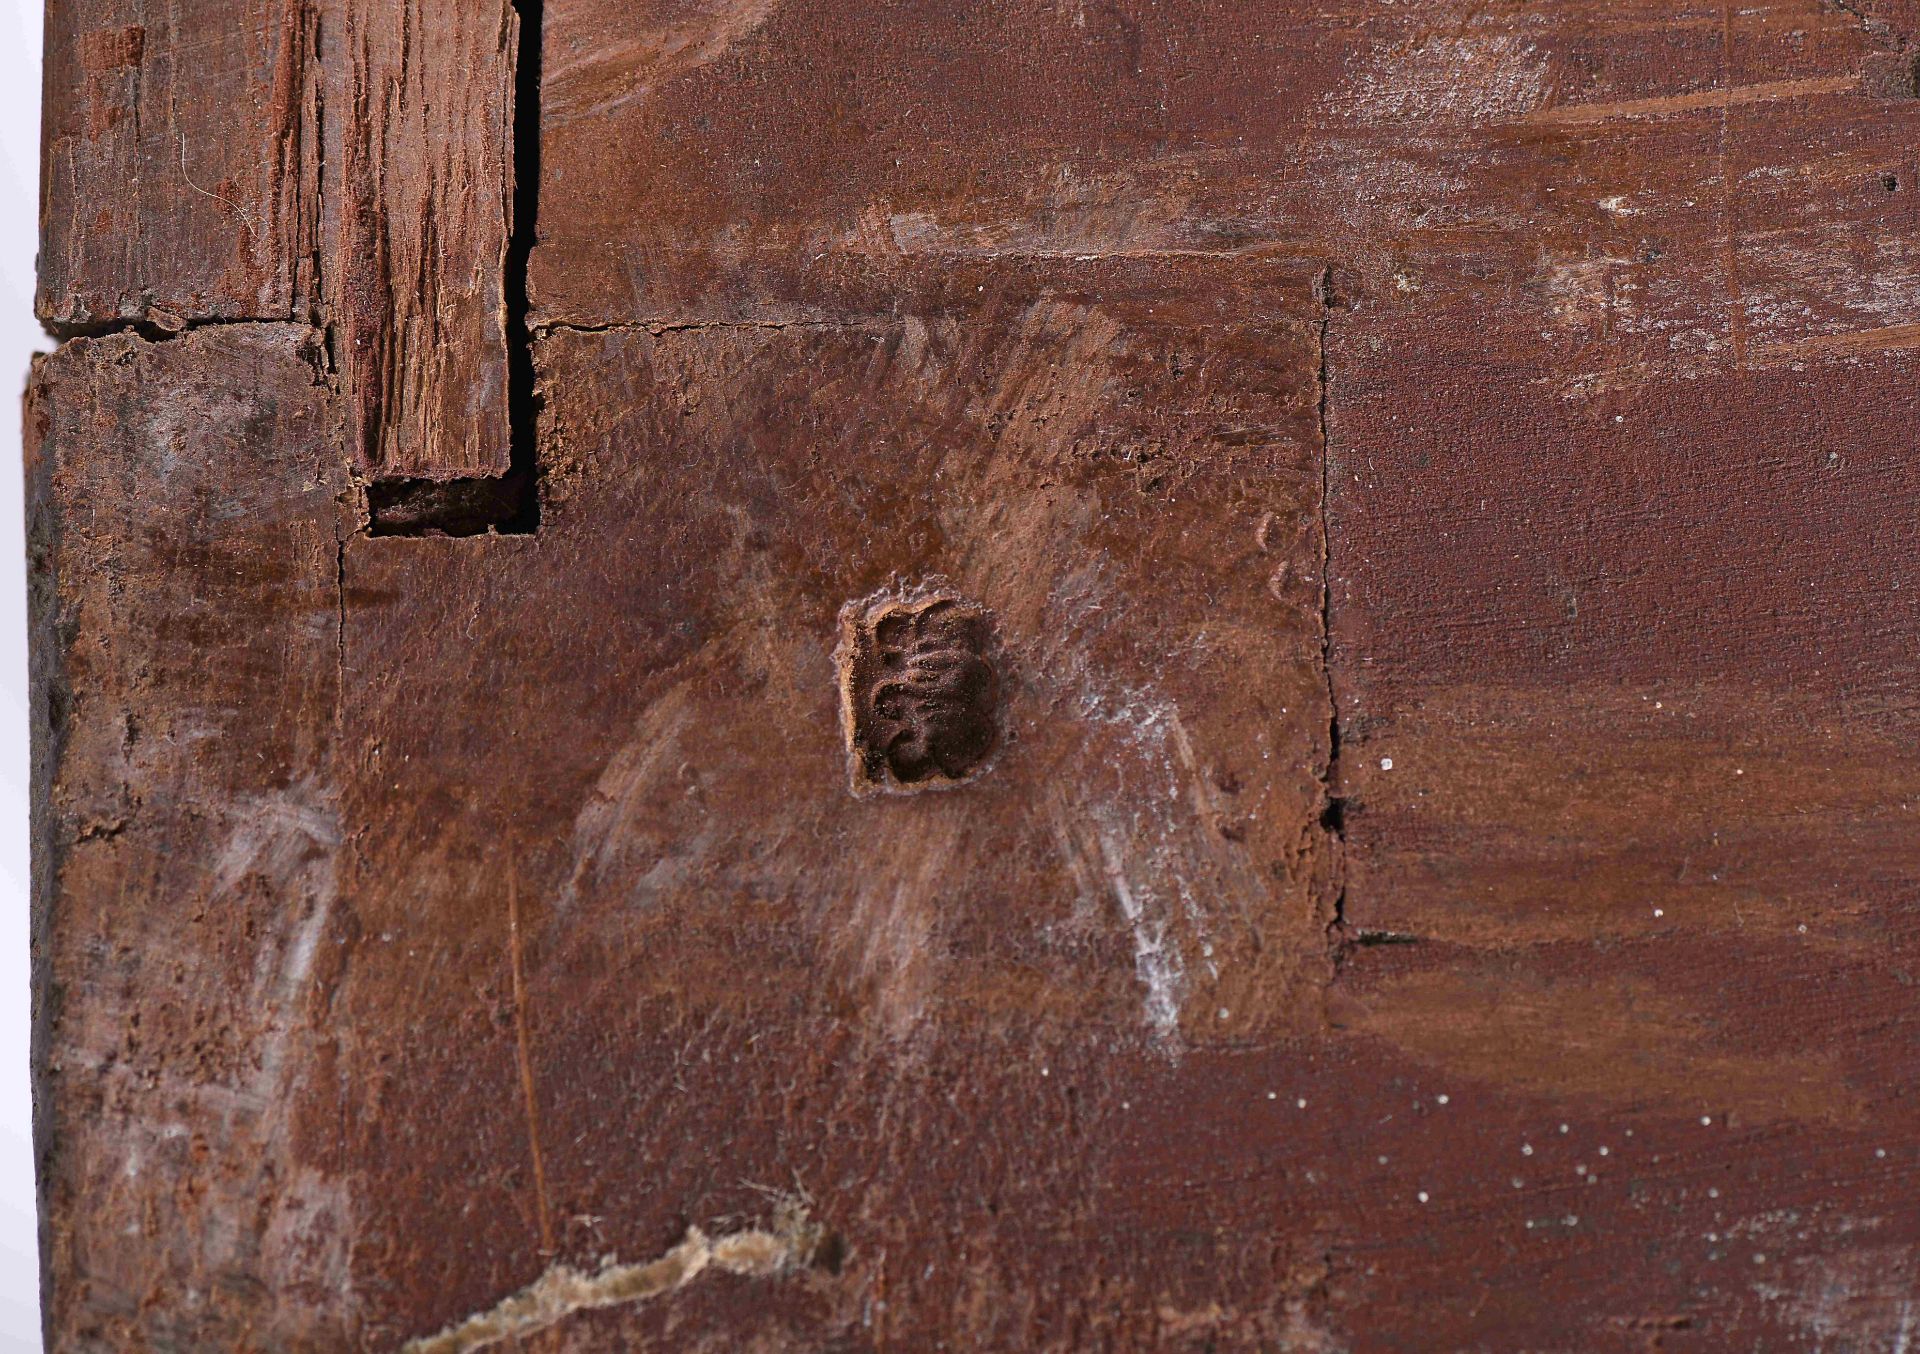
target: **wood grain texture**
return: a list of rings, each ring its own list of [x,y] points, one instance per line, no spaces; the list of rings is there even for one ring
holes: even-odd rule
[[[204,320],[288,320],[326,324],[336,379],[347,392],[356,471],[366,478],[452,479],[503,474],[509,466],[505,262],[512,222],[514,81],[520,22],[509,0],[228,0],[188,6],[53,4],[49,7],[40,316],[64,332],[135,320],[166,331]]]
[[[353,30],[322,20],[324,273],[359,279],[314,329],[264,325],[69,344],[36,377],[42,1126],[53,1326],[61,1348],[1197,1351],[1902,1349],[1920,1327],[1914,985],[1920,966],[1914,435],[1920,355],[1920,133],[1910,0],[1341,4],[547,0],[541,46],[539,237],[530,266],[539,530],[455,539],[378,532],[355,477],[494,473],[496,270],[515,40],[508,11],[353,4]],[[879,706],[887,672],[935,705],[961,689],[955,644],[847,647],[847,625],[937,595],[984,619],[995,697],[959,712]],[[861,739],[990,709],[992,753],[919,794],[865,775]]]
[[[1427,184],[1452,183],[1448,226],[1402,240],[1383,279],[1358,262],[1329,328],[1327,438],[1349,935],[1356,948],[1329,1003],[1334,1022],[1498,1099],[1553,1105],[1494,1141],[1519,1198],[1563,1198],[1565,1210],[1480,1234],[1548,1261],[1541,1280],[1577,1307],[1553,1319],[1492,1304],[1453,1327],[1447,1343],[1589,1344],[1598,1329],[1695,1348],[1897,1348],[1909,1318],[1904,1292],[1919,1219],[1903,1186],[1916,1123],[1905,1085],[1915,944],[1911,726],[1916,616],[1901,569],[1913,396],[1902,326],[1915,307],[1913,104],[1875,98],[1852,77],[1885,55],[1886,34],[1843,14],[1780,7],[1670,16],[1607,44],[1572,28],[1521,48],[1492,37],[1451,86],[1417,153]],[[1584,81],[1530,107],[1500,106],[1525,70],[1559,82],[1575,52]],[[1572,1283],[1584,1255],[1642,1258]],[[1437,1297],[1399,1266],[1401,1300]]]
[[[357,466],[368,476],[450,479],[504,474],[509,465],[505,261],[511,227],[513,90],[520,21],[509,0],[329,0],[326,76],[328,183],[327,239],[336,354],[350,405],[350,430]]]
[[[352,1047],[341,1085],[370,1087],[382,1109],[342,1146],[360,1170],[390,1133],[488,1142],[469,1184],[507,1226],[458,1249],[439,1244],[476,1195],[425,1196],[426,1158],[390,1158],[360,1220],[388,1337],[426,1332],[493,1304],[562,1258],[651,1259],[688,1225],[766,1207],[751,1185],[806,1192],[819,1222],[859,1253],[805,1281],[818,1329],[850,1337],[913,1234],[984,1225],[987,1205],[1009,1211],[988,1245],[1004,1283],[1053,1323],[1106,1320],[1068,1276],[1107,1254],[1098,1211],[1037,1236],[1019,1218],[1130,1190],[1135,1163],[1106,1136],[1126,1121],[1124,1078],[1096,1091],[1068,1069],[1095,1056],[1169,1069],[1181,1051],[1315,1027],[1329,954],[1330,860],[1319,822],[1329,713],[1318,661],[1317,307],[1311,269],[1185,260],[957,269],[886,312],[848,311],[838,324],[553,335],[542,347],[550,495],[538,540],[481,552],[440,541],[355,541],[346,553],[348,665],[361,766],[344,811],[363,824],[352,891],[362,932],[335,1005],[347,1026],[462,1020],[457,1070],[434,1048]],[[934,574],[994,615],[1006,663],[1004,749],[967,786],[922,796],[861,798],[849,792],[834,657],[841,603]],[[910,1342],[965,1307],[983,1276],[959,1267],[930,1279],[887,1320]],[[966,1187],[898,1167],[919,1153],[951,1153],[976,1112],[1015,1131],[976,1160]],[[1275,1303],[1298,1297],[1311,1256],[1280,1238],[1248,1271]],[[1146,1232],[1105,1271],[1138,1304],[1159,1290],[1157,1245]],[[800,1299],[773,1291],[771,1314],[705,1322],[683,1347],[728,1348]],[[524,953],[524,1027],[510,1019],[509,954]],[[1069,1135],[1043,1154],[1018,1151],[1018,1123]],[[451,686],[435,660],[455,634],[470,676]],[[527,1039],[534,1101],[523,1110],[514,1043]],[[590,607],[620,620],[590,629],[556,621]],[[517,936],[502,929],[508,881],[520,891]],[[885,448],[889,473],[863,470],[856,448]],[[1231,555],[1212,549],[1217,521],[1238,525]],[[538,777],[498,774],[530,757]],[[423,892],[461,902],[423,911]]]
[[[47,7],[38,313],[50,326],[81,329],[135,320],[174,330],[197,318],[303,320],[318,300],[320,166],[317,17],[302,0],[220,0],[187,6],[119,0],[102,4],[51,3]]]

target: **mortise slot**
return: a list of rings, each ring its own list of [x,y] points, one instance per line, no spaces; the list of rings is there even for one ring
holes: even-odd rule
[[[445,480],[411,479],[376,480],[368,485],[371,536],[440,536],[461,537],[490,534],[531,534],[537,526],[537,489],[532,475],[517,468],[504,477]]]

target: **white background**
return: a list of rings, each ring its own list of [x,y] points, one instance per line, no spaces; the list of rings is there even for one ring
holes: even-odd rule
[[[29,1069],[28,858],[29,764],[20,399],[31,353],[51,347],[32,314],[38,205],[37,173],[40,100],[41,0],[0,0],[0,900],[5,902],[0,918],[0,1351],[27,1351],[40,1349]]]

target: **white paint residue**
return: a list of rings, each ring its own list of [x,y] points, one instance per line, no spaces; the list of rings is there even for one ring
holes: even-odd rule
[[[1465,124],[1514,119],[1543,106],[1549,91],[1550,60],[1531,42],[1510,32],[1487,31],[1483,33],[1427,37],[1374,50],[1369,60],[1325,100],[1330,112],[1372,122],[1392,120],[1423,124],[1444,123]]]
[[[1787,1261],[1787,1282],[1774,1279],[1754,1283],[1753,1290],[1763,1301],[1780,1307],[1786,1319],[1806,1333],[1815,1349],[1887,1351],[1891,1354],[1911,1354],[1920,1348],[1920,1254],[1907,1247],[1871,1247]]]
[[[751,36],[765,23],[775,7],[775,0],[705,0],[661,15],[647,15],[626,26],[617,39],[548,51],[543,81],[552,116],[563,122],[603,117],[614,109],[644,101],[656,90],[695,69],[718,60],[729,48]]]
[[[630,858],[651,858],[656,874],[670,874],[678,862],[698,857],[705,838],[668,844],[655,831],[644,828],[652,802],[665,793],[673,770],[685,757],[683,738],[693,720],[693,700],[684,682],[664,691],[638,715],[626,742],[613,754],[589,797],[576,814],[570,852],[574,867],[556,905],[559,912],[570,910],[582,893],[590,893],[603,876],[618,874],[618,866]],[[651,877],[644,883],[657,887],[663,880]]]
[[[248,877],[266,878],[285,905],[282,915],[297,918],[274,942],[271,934],[255,956],[254,1001],[269,1013],[250,1085],[240,1088],[262,1103],[275,1107],[284,1097],[285,1048],[312,973],[318,946],[332,915],[336,892],[332,854],[342,841],[338,821],[314,787],[297,784],[282,792],[237,804],[238,818],[214,865],[215,898],[231,895]],[[276,1137],[284,1130],[276,1123],[271,1131]],[[269,1112],[276,1122],[285,1115]]]
[[[840,969],[856,976],[869,1008],[881,1027],[895,1038],[905,1038],[919,1022],[934,991],[939,960],[933,940],[939,903],[949,892],[948,878],[960,848],[964,825],[962,820],[946,817],[919,834],[901,835],[876,843],[868,868],[856,878],[847,904],[845,924],[834,928],[829,952]]]
[[[1920,307],[1920,245],[1891,231],[1873,239],[1869,255],[1850,237],[1829,226],[1776,232],[1752,246],[1764,256],[1765,270],[1744,287],[1751,334],[1758,343],[1780,345],[1823,336],[1858,335],[1861,353],[1875,352],[1874,331],[1887,329],[1889,342],[1898,346]]]
[[[1217,824],[1227,816],[1206,771],[1207,757],[1174,702],[1152,681],[1119,683],[1089,658],[1106,630],[1126,621],[1126,598],[1108,583],[1102,564],[1091,562],[1063,578],[1045,601],[1048,616],[1069,621],[1044,665],[1058,680],[1060,693],[1088,732],[1087,747],[1098,769],[1054,806],[1055,834],[1080,887],[1082,915],[1111,897],[1129,931],[1147,1026],[1172,1054],[1188,1002],[1206,1011],[1214,1025],[1248,1015],[1242,1004],[1206,1000],[1238,992],[1228,939],[1250,925],[1247,909],[1268,888],[1240,854],[1223,847]],[[1203,666],[1211,657],[1203,631],[1173,658]]]
[[[213,867],[217,892],[229,892],[247,875],[257,873],[280,880],[296,872],[304,859],[314,848],[335,848],[341,839],[335,816],[311,802],[307,787],[294,786],[284,793],[264,797],[235,806],[240,817]]]
[[[1171,1038],[1178,1030],[1182,968],[1178,954],[1170,947],[1163,922],[1148,917],[1127,876],[1121,847],[1112,834],[1103,830],[1098,838],[1110,888],[1134,937],[1136,975],[1145,989],[1145,1012],[1149,1023],[1162,1038]]]
[[[201,900],[210,912],[247,916],[254,941],[232,1001],[257,1013],[255,1020],[228,1027],[220,1056],[201,1068],[140,1086],[134,1098],[109,1091],[118,1106],[144,1102],[162,1112],[134,1114],[117,1127],[127,1180],[199,1178],[204,1187],[187,1216],[201,1220],[190,1236],[193,1255],[183,1261],[197,1274],[254,1273],[280,1297],[268,1342],[318,1321],[348,1320],[356,1306],[347,1251],[353,1231],[352,1195],[346,1183],[302,1163],[292,1141],[292,1115],[301,1089],[296,1078],[310,1063],[295,1052],[311,1035],[310,998],[325,937],[337,906],[336,864],[342,836],[330,793],[322,783],[310,779],[235,801],[212,848]],[[106,1006],[95,1010],[88,1048],[74,1051],[110,1081],[139,1072],[116,1055],[123,1022]],[[236,1165],[209,1175],[194,1160],[199,1152]],[[120,1207],[151,1197],[144,1182],[119,1200]]]

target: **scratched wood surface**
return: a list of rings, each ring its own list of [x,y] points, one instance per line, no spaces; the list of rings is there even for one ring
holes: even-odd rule
[[[27,405],[36,700],[36,1065],[48,1343],[59,1350],[1900,1350],[1920,1333],[1920,809],[1920,463],[1920,108],[1911,2],[1037,1],[859,6],[843,0],[295,0],[158,8],[116,0],[54,0],[49,31],[41,315],[66,342],[34,370]]]

